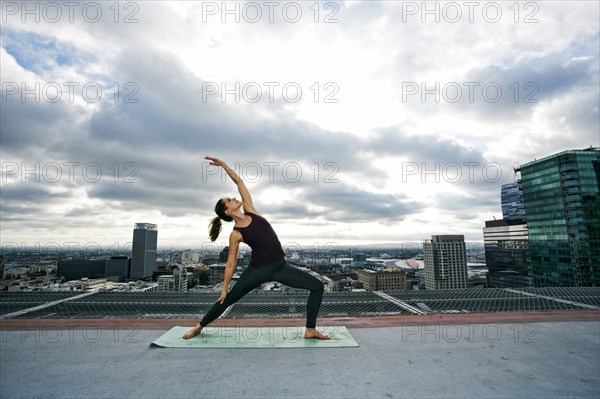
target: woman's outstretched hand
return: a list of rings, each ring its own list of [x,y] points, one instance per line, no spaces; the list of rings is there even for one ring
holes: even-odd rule
[[[205,156],[204,160],[205,159],[209,160],[212,162],[209,164],[217,166],[222,166],[226,163],[221,160],[217,158],[213,157]]]

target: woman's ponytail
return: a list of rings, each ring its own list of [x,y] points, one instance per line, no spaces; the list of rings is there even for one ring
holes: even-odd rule
[[[222,225],[221,219],[229,222],[233,220],[233,219],[225,214],[226,207],[222,200],[218,200],[215,207],[215,211],[218,216],[212,219],[209,225],[209,236],[211,241],[215,241],[218,237],[221,231]]]
[[[221,231],[222,225],[221,219],[217,216],[217,217],[213,218],[210,223],[209,226],[209,234],[210,240],[214,242],[218,237]]]

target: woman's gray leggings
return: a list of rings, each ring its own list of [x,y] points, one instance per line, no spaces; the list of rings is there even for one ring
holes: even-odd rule
[[[276,281],[291,287],[310,290],[310,293],[307,304],[307,313],[306,328],[315,328],[317,316],[321,303],[324,290],[324,284],[316,277],[295,267],[291,266],[284,260],[270,265],[259,267],[247,267],[227,295],[222,304],[217,302],[209,309],[200,322],[200,326],[204,327],[216,319],[230,306],[239,300],[248,293],[262,284],[271,281]]]

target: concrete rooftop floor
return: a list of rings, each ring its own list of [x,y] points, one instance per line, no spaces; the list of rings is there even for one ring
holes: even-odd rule
[[[150,347],[150,343],[174,325],[194,325],[195,320],[105,320],[97,322],[83,319],[41,320],[2,320],[0,343],[0,395],[2,399],[19,398],[319,398],[600,398],[600,312],[541,312],[537,313],[424,316],[387,318],[319,319],[319,325],[345,325],[359,344],[359,348],[231,349],[170,349]],[[221,320],[213,326],[290,325],[303,326],[303,320]]]

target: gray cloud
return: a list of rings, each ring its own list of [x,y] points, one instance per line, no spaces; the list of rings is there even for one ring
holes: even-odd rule
[[[598,82],[597,57],[586,57],[579,59],[573,59],[567,52],[559,55],[553,55],[542,58],[530,59],[507,67],[498,65],[490,65],[484,68],[478,68],[467,72],[461,82],[472,82],[478,84],[475,91],[473,104],[469,105],[467,88],[463,87],[464,95],[456,105],[460,105],[465,110],[474,108],[482,112],[481,116],[496,119],[529,117],[539,102],[548,101],[587,86],[594,82]],[[483,92],[486,84],[488,93]]]
[[[336,185],[323,185],[319,188],[306,193],[305,199],[308,203],[326,208],[325,216],[330,220],[345,222],[372,222],[376,221],[385,224],[401,221],[409,214],[417,213],[423,209],[422,205],[410,200],[406,195],[379,194],[343,184]]]
[[[388,156],[401,156],[417,163],[424,162],[436,162],[445,163],[454,162],[458,163],[471,162],[475,162],[484,163],[485,161],[480,149],[468,147],[450,139],[442,138],[430,132],[414,132],[402,127],[386,127],[373,129],[374,133],[369,139],[367,143],[367,147],[370,152],[374,154],[380,154]]]
[[[74,197],[73,193],[67,190],[65,191],[61,191],[51,190],[50,187],[54,187],[52,183],[34,183],[35,175],[26,176],[27,179],[25,183],[20,182],[2,185],[2,200],[22,204],[27,204],[31,203],[36,204],[47,204],[52,203],[54,204],[66,201]]]

